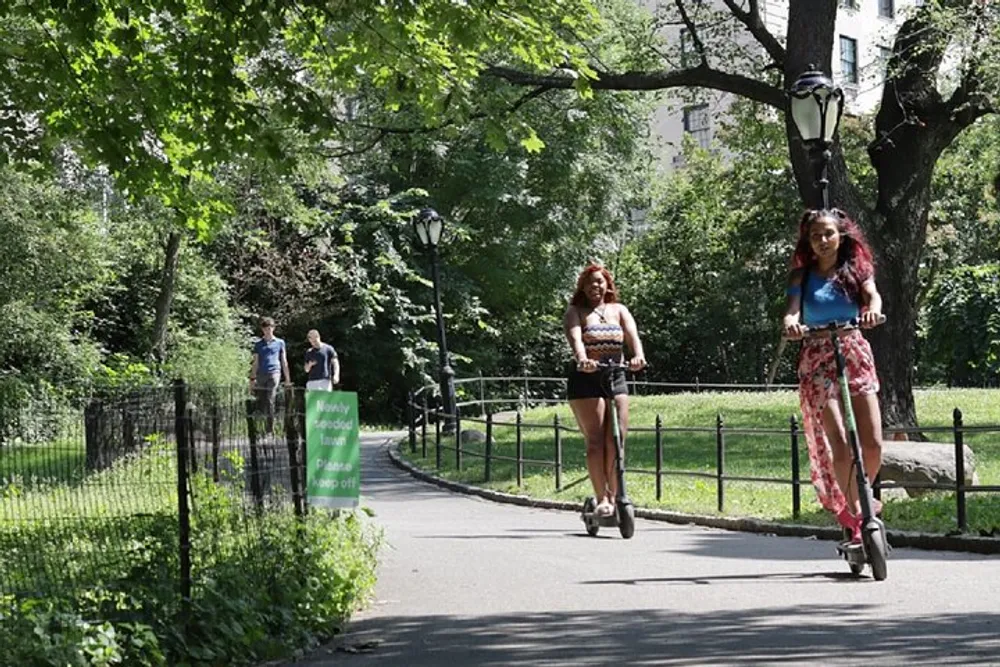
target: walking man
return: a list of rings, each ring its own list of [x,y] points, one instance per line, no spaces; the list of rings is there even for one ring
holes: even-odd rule
[[[263,337],[255,343],[253,350],[252,365],[249,378],[251,391],[257,394],[257,412],[266,415],[266,433],[273,436],[275,405],[278,386],[283,375],[286,389],[291,387],[290,371],[287,360],[285,341],[274,336],[274,320],[266,316],[259,321]]]
[[[309,331],[307,335],[310,345],[305,354],[305,371],[309,374],[306,386],[307,390],[313,390],[332,391],[333,386],[339,385],[340,381],[339,372],[340,372],[338,356],[334,348],[327,344],[322,342],[319,332],[315,329]]]

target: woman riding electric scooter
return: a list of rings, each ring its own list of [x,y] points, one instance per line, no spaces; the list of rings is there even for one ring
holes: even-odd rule
[[[625,437],[628,421],[628,398],[624,367],[609,368],[610,378],[601,378],[606,374],[596,372],[601,363],[621,364],[624,358],[623,348],[626,343],[633,354],[627,365],[631,371],[641,370],[645,365],[644,353],[635,322],[628,309],[618,301],[613,277],[607,269],[591,262],[579,275],[574,293],[564,316],[564,331],[576,363],[568,377],[567,392],[570,406],[586,441],[588,469],[596,500],[595,516],[610,517],[615,514],[615,500],[617,496],[617,477],[614,473],[616,450],[605,407],[606,393],[612,394],[618,410],[622,443]],[[610,388],[602,386],[602,380],[610,383]]]
[[[792,340],[801,339],[808,328],[820,328],[835,322],[858,321],[862,329],[875,326],[881,321],[882,299],[875,286],[872,253],[857,224],[840,210],[807,211],[800,221],[798,239],[792,260],[792,272],[787,291],[788,299],[783,324],[785,335]],[[862,521],[858,486],[852,476],[853,457],[845,428],[844,409],[839,394],[834,346],[828,337],[807,337],[803,342],[798,363],[800,401],[811,466],[811,477],[821,505],[835,515],[853,544],[861,544]],[[880,468],[882,436],[880,411],[877,395],[879,384],[870,345],[857,327],[838,332],[867,480],[873,481]],[[875,500],[873,512],[879,515],[882,505]]]

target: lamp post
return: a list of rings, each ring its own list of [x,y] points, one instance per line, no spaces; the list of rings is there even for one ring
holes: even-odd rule
[[[447,415],[443,424],[443,432],[450,433],[454,431],[454,418],[456,405],[454,379],[454,372],[449,363],[441,300],[438,247],[444,227],[444,220],[434,209],[424,208],[413,220],[413,226],[420,247],[430,253],[432,266],[432,277],[437,325],[440,373],[440,390],[444,411]]]
[[[842,90],[835,86],[831,78],[816,69],[815,65],[810,65],[807,71],[802,73],[787,92],[789,103],[789,111],[804,143],[809,147],[810,155],[815,167],[815,185],[819,191],[819,204],[816,208],[829,209],[827,168],[832,155],[831,148],[844,107],[844,95]]]

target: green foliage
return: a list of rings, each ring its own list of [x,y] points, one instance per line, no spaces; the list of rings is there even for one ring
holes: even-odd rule
[[[46,147],[69,138],[93,162],[107,165],[121,188],[137,199],[153,194],[195,228],[205,231],[213,217],[216,199],[198,197],[198,186],[210,180],[214,168],[243,154],[282,163],[284,138],[276,126],[302,134],[314,145],[340,137],[345,119],[336,112],[338,102],[364,84],[380,90],[387,110],[410,104],[430,124],[445,116],[464,118],[473,102],[471,82],[484,70],[484,55],[500,51],[506,63],[543,71],[557,65],[577,71],[582,85],[589,74],[581,46],[563,37],[595,33],[598,15],[587,0],[539,3],[533,0],[506,0],[499,5],[429,0],[418,3],[363,3],[310,0],[292,3],[257,0],[228,5],[198,0],[28,2],[17,0],[0,4],[0,96],[18,112],[2,115],[0,158],[40,159]]]
[[[1000,208],[998,202],[1000,183],[1000,118],[986,118],[964,131],[942,155],[936,165],[932,189],[933,197],[929,218],[927,247],[925,254],[925,283],[931,288],[937,271],[964,265],[983,264],[1000,260]]]
[[[779,313],[784,301],[785,271],[794,238],[798,209],[794,180],[782,150],[783,127],[763,109],[745,103],[734,108],[734,124],[722,133],[722,140],[730,154],[726,159],[686,141],[684,152],[686,166],[667,177],[652,194],[652,205],[645,219],[648,231],[635,237],[626,248],[619,279],[623,295],[639,324],[652,379],[762,382],[775,350]]]
[[[27,383],[43,378],[51,381],[71,382],[85,375],[96,362],[98,355],[94,345],[81,331],[86,325],[85,301],[101,286],[107,268],[101,252],[102,239],[81,196],[49,180],[38,180],[0,167],[0,290],[0,316],[5,324],[5,332],[0,342],[0,371],[16,371]]]
[[[921,358],[929,367],[921,370],[921,376],[961,386],[996,386],[1000,379],[1000,263],[975,266],[962,266],[951,269],[941,274],[927,297],[925,321],[925,341]]]

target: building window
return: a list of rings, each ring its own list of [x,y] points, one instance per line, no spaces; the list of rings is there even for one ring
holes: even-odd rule
[[[880,71],[883,77],[887,76],[890,61],[892,53],[892,49],[890,47],[882,46],[878,46],[878,63]]]
[[[686,28],[682,28],[680,32],[680,53],[681,67],[686,68],[690,66],[692,53],[692,42],[689,30]]]
[[[854,84],[858,84],[857,55],[857,40],[844,36],[840,36],[839,40],[840,44],[841,76],[845,83]]]
[[[853,9],[855,10],[858,9],[858,0],[840,0],[839,4],[842,8]]]
[[[894,18],[894,0],[879,0],[878,7],[879,16],[886,18]]]
[[[701,148],[708,149],[711,143],[711,129],[709,108],[707,104],[685,107],[683,116],[684,131],[692,135]]]

